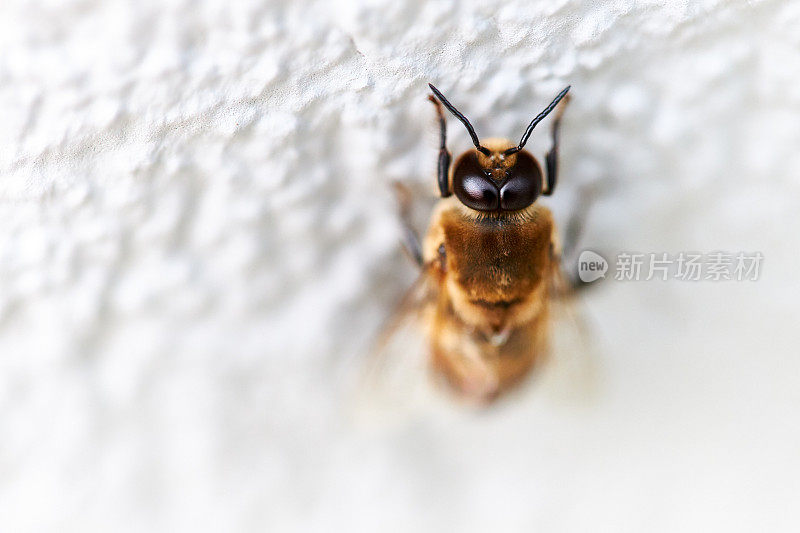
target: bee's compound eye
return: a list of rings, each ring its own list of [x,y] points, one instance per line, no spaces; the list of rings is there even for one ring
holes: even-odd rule
[[[514,177],[505,183],[500,192],[500,205],[503,210],[512,211],[524,209],[533,203],[538,195],[537,188],[531,180],[519,175]]]
[[[514,211],[523,209],[531,205],[542,192],[542,175],[538,164],[532,156],[524,151],[519,151],[517,155],[516,163],[511,170],[511,178],[504,183],[500,191],[500,209],[508,211]]]
[[[453,174],[453,191],[462,204],[472,209],[483,211],[494,211],[499,208],[500,200],[500,194],[486,169],[480,165],[477,152],[473,150],[462,155],[456,163]]]
[[[455,183],[455,192],[460,201],[466,206],[479,211],[493,211],[498,209],[499,205],[499,195],[497,190],[488,177],[477,175],[467,175]]]

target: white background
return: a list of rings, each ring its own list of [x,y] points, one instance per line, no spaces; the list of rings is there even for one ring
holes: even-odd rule
[[[800,523],[800,463],[797,252],[800,204],[800,3],[776,0],[681,2],[478,1],[240,2],[3,1],[0,13],[0,531],[411,531],[796,531]],[[568,82],[574,87],[563,129],[561,184],[557,196],[548,201],[563,224],[580,186],[600,182],[604,191],[591,212],[584,245],[610,257],[619,252],[760,251],[765,256],[758,282],[599,281],[577,306],[590,324],[589,349],[559,353],[528,389],[489,409],[476,409],[442,396],[368,417],[354,416],[353,375],[414,272],[400,252],[390,181],[400,179],[434,193],[437,132],[431,106],[425,98],[431,80],[471,117],[480,135],[519,136],[529,120]],[[457,152],[470,146],[464,130],[450,119],[450,147]],[[540,156],[547,147],[544,122],[529,145]]]

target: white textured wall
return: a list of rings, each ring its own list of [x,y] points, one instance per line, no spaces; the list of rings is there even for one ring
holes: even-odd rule
[[[800,526],[800,465],[797,244],[800,185],[800,3],[787,1],[611,2],[485,0],[470,2],[210,2],[17,1],[0,5],[0,531],[279,531],[299,529],[483,531],[498,525],[522,531],[790,531]],[[585,242],[598,251],[758,250],[765,254],[763,277],[757,283],[602,282],[580,306],[592,322],[592,352],[582,381],[542,378],[528,391],[486,412],[443,401],[376,425],[351,416],[349,376],[414,272],[400,254],[389,182],[402,178],[433,192],[436,132],[425,86],[433,80],[473,119],[480,134],[515,136],[565,83],[574,85],[563,133],[561,189],[551,204],[563,222],[578,185],[602,180],[607,191],[593,211]],[[469,139],[451,119],[451,149],[465,149]],[[532,144],[541,154],[547,139],[538,129]]]

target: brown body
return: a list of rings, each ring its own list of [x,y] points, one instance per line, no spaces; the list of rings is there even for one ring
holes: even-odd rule
[[[554,276],[558,271],[556,234],[551,213],[546,207],[535,203],[524,209],[509,213],[482,213],[466,207],[453,196],[439,201],[423,244],[423,262],[428,266],[430,278],[437,290],[424,309],[434,368],[446,377],[451,385],[467,396],[478,399],[491,399],[520,381],[545,355],[548,339],[548,311]],[[486,140],[484,145],[495,154],[512,145],[507,140]],[[512,165],[514,155],[508,158]]]

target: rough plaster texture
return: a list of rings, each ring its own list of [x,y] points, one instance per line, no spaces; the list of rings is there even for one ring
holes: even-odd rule
[[[76,0],[0,4],[0,523],[1,531],[151,531],[422,530],[627,531],[789,531],[800,525],[800,458],[796,256],[800,158],[800,3],[783,1],[611,2],[482,0],[478,2],[128,2]],[[351,374],[414,272],[400,254],[389,182],[401,178],[433,192],[436,132],[425,86],[434,80],[472,117],[480,134],[518,136],[529,119],[567,82],[575,88],[564,126],[562,190],[550,203],[563,222],[580,184],[602,182],[605,192],[591,213],[585,244],[598,251],[758,250],[766,255],[762,279],[756,283],[603,282],[579,304],[592,324],[590,364],[583,381],[542,377],[527,391],[489,411],[477,410],[444,400],[372,424],[351,416]],[[451,119],[451,148],[465,149],[469,139]],[[537,131],[532,145],[541,155],[547,138]]]

